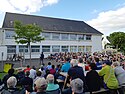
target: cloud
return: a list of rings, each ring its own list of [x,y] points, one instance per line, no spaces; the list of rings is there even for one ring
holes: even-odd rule
[[[112,10],[104,12],[99,13],[97,18],[93,19],[89,21],[87,21],[87,23],[95,28],[106,35],[108,35],[113,32],[124,31],[125,31],[125,5],[124,7],[114,10]]]
[[[1,1],[0,6],[0,12],[9,12],[24,13],[30,13],[40,11],[41,8],[45,6],[47,6],[58,3],[59,0],[0,0]]]
[[[93,14],[94,14],[98,12],[99,11],[95,9],[90,13]]]

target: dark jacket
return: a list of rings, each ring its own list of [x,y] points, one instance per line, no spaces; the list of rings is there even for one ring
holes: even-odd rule
[[[100,90],[101,86],[101,81],[100,77],[96,71],[94,70],[89,71],[86,75],[86,81],[89,91],[96,91]]]

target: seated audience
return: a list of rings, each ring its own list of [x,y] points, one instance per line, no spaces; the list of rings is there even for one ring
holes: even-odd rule
[[[101,86],[101,79],[97,72],[95,71],[97,67],[95,63],[91,63],[89,66],[89,72],[87,72],[86,77],[86,81],[89,91],[89,92],[96,91],[100,90]]]
[[[86,94],[82,91],[84,91],[83,84],[84,86],[84,82],[79,78],[77,78],[73,80],[72,79],[71,84],[72,94]]]
[[[30,73],[31,72],[27,71],[25,72],[25,76],[20,82],[20,83],[24,89],[25,88],[28,92],[32,92],[33,90],[33,79],[29,77]]]
[[[78,78],[80,78],[84,83],[84,87],[83,85],[85,92],[87,90],[86,81],[85,82],[85,77],[84,73],[83,68],[78,66],[78,61],[76,59],[72,59],[71,62],[70,62],[72,67],[69,69],[68,74],[69,78],[72,80]]]
[[[99,71],[99,75],[102,76],[103,76],[105,84],[106,84],[107,88],[111,89],[110,90],[109,93],[111,94],[113,94],[111,93],[116,94],[116,90],[118,87],[118,82],[116,77],[115,76],[114,70],[111,66],[112,62],[108,61],[110,60],[105,60],[103,66],[103,68]]]
[[[12,76],[16,77],[16,78],[18,82],[18,77],[15,73],[14,75],[14,69],[13,68],[8,70],[8,74],[3,77],[4,88],[7,88],[7,80]]]
[[[35,82],[38,78],[42,78],[41,74],[42,75],[41,71],[37,71],[36,75],[37,75],[35,79],[32,81]]]
[[[28,64],[26,69],[24,69],[24,72],[32,70],[31,69],[29,65]]]
[[[41,75],[43,78],[46,74],[46,72],[44,68],[46,66],[42,65],[41,64],[41,68],[38,70],[42,73]]]
[[[120,88],[118,89],[120,94],[124,94],[124,90],[125,82],[125,71],[122,67],[121,65],[120,67],[120,63],[118,61],[114,61],[116,62],[113,62],[112,66],[113,66],[116,78],[117,78],[119,85]]]
[[[82,67],[85,72],[85,65],[82,58],[79,58],[78,61],[78,66]]]
[[[46,82],[45,78],[40,78],[36,80],[35,83],[36,94],[47,94],[46,91],[47,86],[47,82]]]
[[[97,70],[101,70],[102,69],[102,65],[99,61],[99,58],[95,57],[94,60],[95,58],[95,63],[97,67],[96,71]]]
[[[13,76],[11,76],[7,81],[7,89],[4,89],[1,93],[1,94],[23,94],[24,92],[22,90],[22,93],[21,92],[17,87],[16,89],[17,79]]]
[[[52,68],[50,70],[50,74],[51,74],[55,75],[56,71],[55,69],[55,65],[52,65]]]
[[[52,74],[48,74],[47,78],[46,78],[48,85],[47,83],[47,87],[46,91],[51,94],[60,94],[59,84],[58,86],[58,84],[54,84],[54,76]]]
[[[52,67],[51,62],[48,62],[48,64],[46,68],[46,70],[50,70]]]
[[[32,70],[31,68],[29,77],[33,79],[35,79],[36,75],[36,70],[35,66],[32,66]]]
[[[68,71],[70,67],[70,58],[66,57],[68,58],[65,58],[65,62],[62,66],[61,69],[62,72],[68,72]]]

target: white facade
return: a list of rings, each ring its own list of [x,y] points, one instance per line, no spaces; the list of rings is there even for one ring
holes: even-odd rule
[[[74,32],[76,33],[70,32],[66,33],[59,31],[60,32],[48,31],[44,31],[41,35],[45,37],[45,40],[40,43],[31,43],[32,53],[32,58],[39,58],[41,52],[44,52],[46,58],[49,54],[59,52],[63,52],[94,52],[100,51],[102,50],[102,46],[101,42],[102,36],[101,34],[88,34],[80,33]],[[6,30],[1,30],[0,35],[0,44],[6,46],[7,46],[7,53],[8,57],[10,54],[11,56],[15,53],[20,55],[24,55],[25,53],[25,58],[29,58],[28,48],[27,47],[23,48],[25,46],[22,44],[16,44],[14,39],[13,36],[15,34],[13,30],[9,29],[4,29]]]

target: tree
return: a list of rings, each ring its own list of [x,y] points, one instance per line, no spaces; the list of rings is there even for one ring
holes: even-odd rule
[[[16,34],[14,37],[15,38],[15,42],[19,44],[19,43],[23,44],[27,44],[28,46],[30,57],[30,66],[31,64],[31,43],[41,42],[41,41],[45,39],[41,37],[43,36],[40,36],[40,35],[42,31],[42,30],[39,26],[32,24],[27,24],[25,25],[23,24],[19,21],[15,21],[14,24],[14,30]]]
[[[120,51],[124,52],[125,50],[125,33],[123,32],[115,32],[111,34],[110,34],[109,38],[111,43],[111,45],[116,46],[114,47]]]

